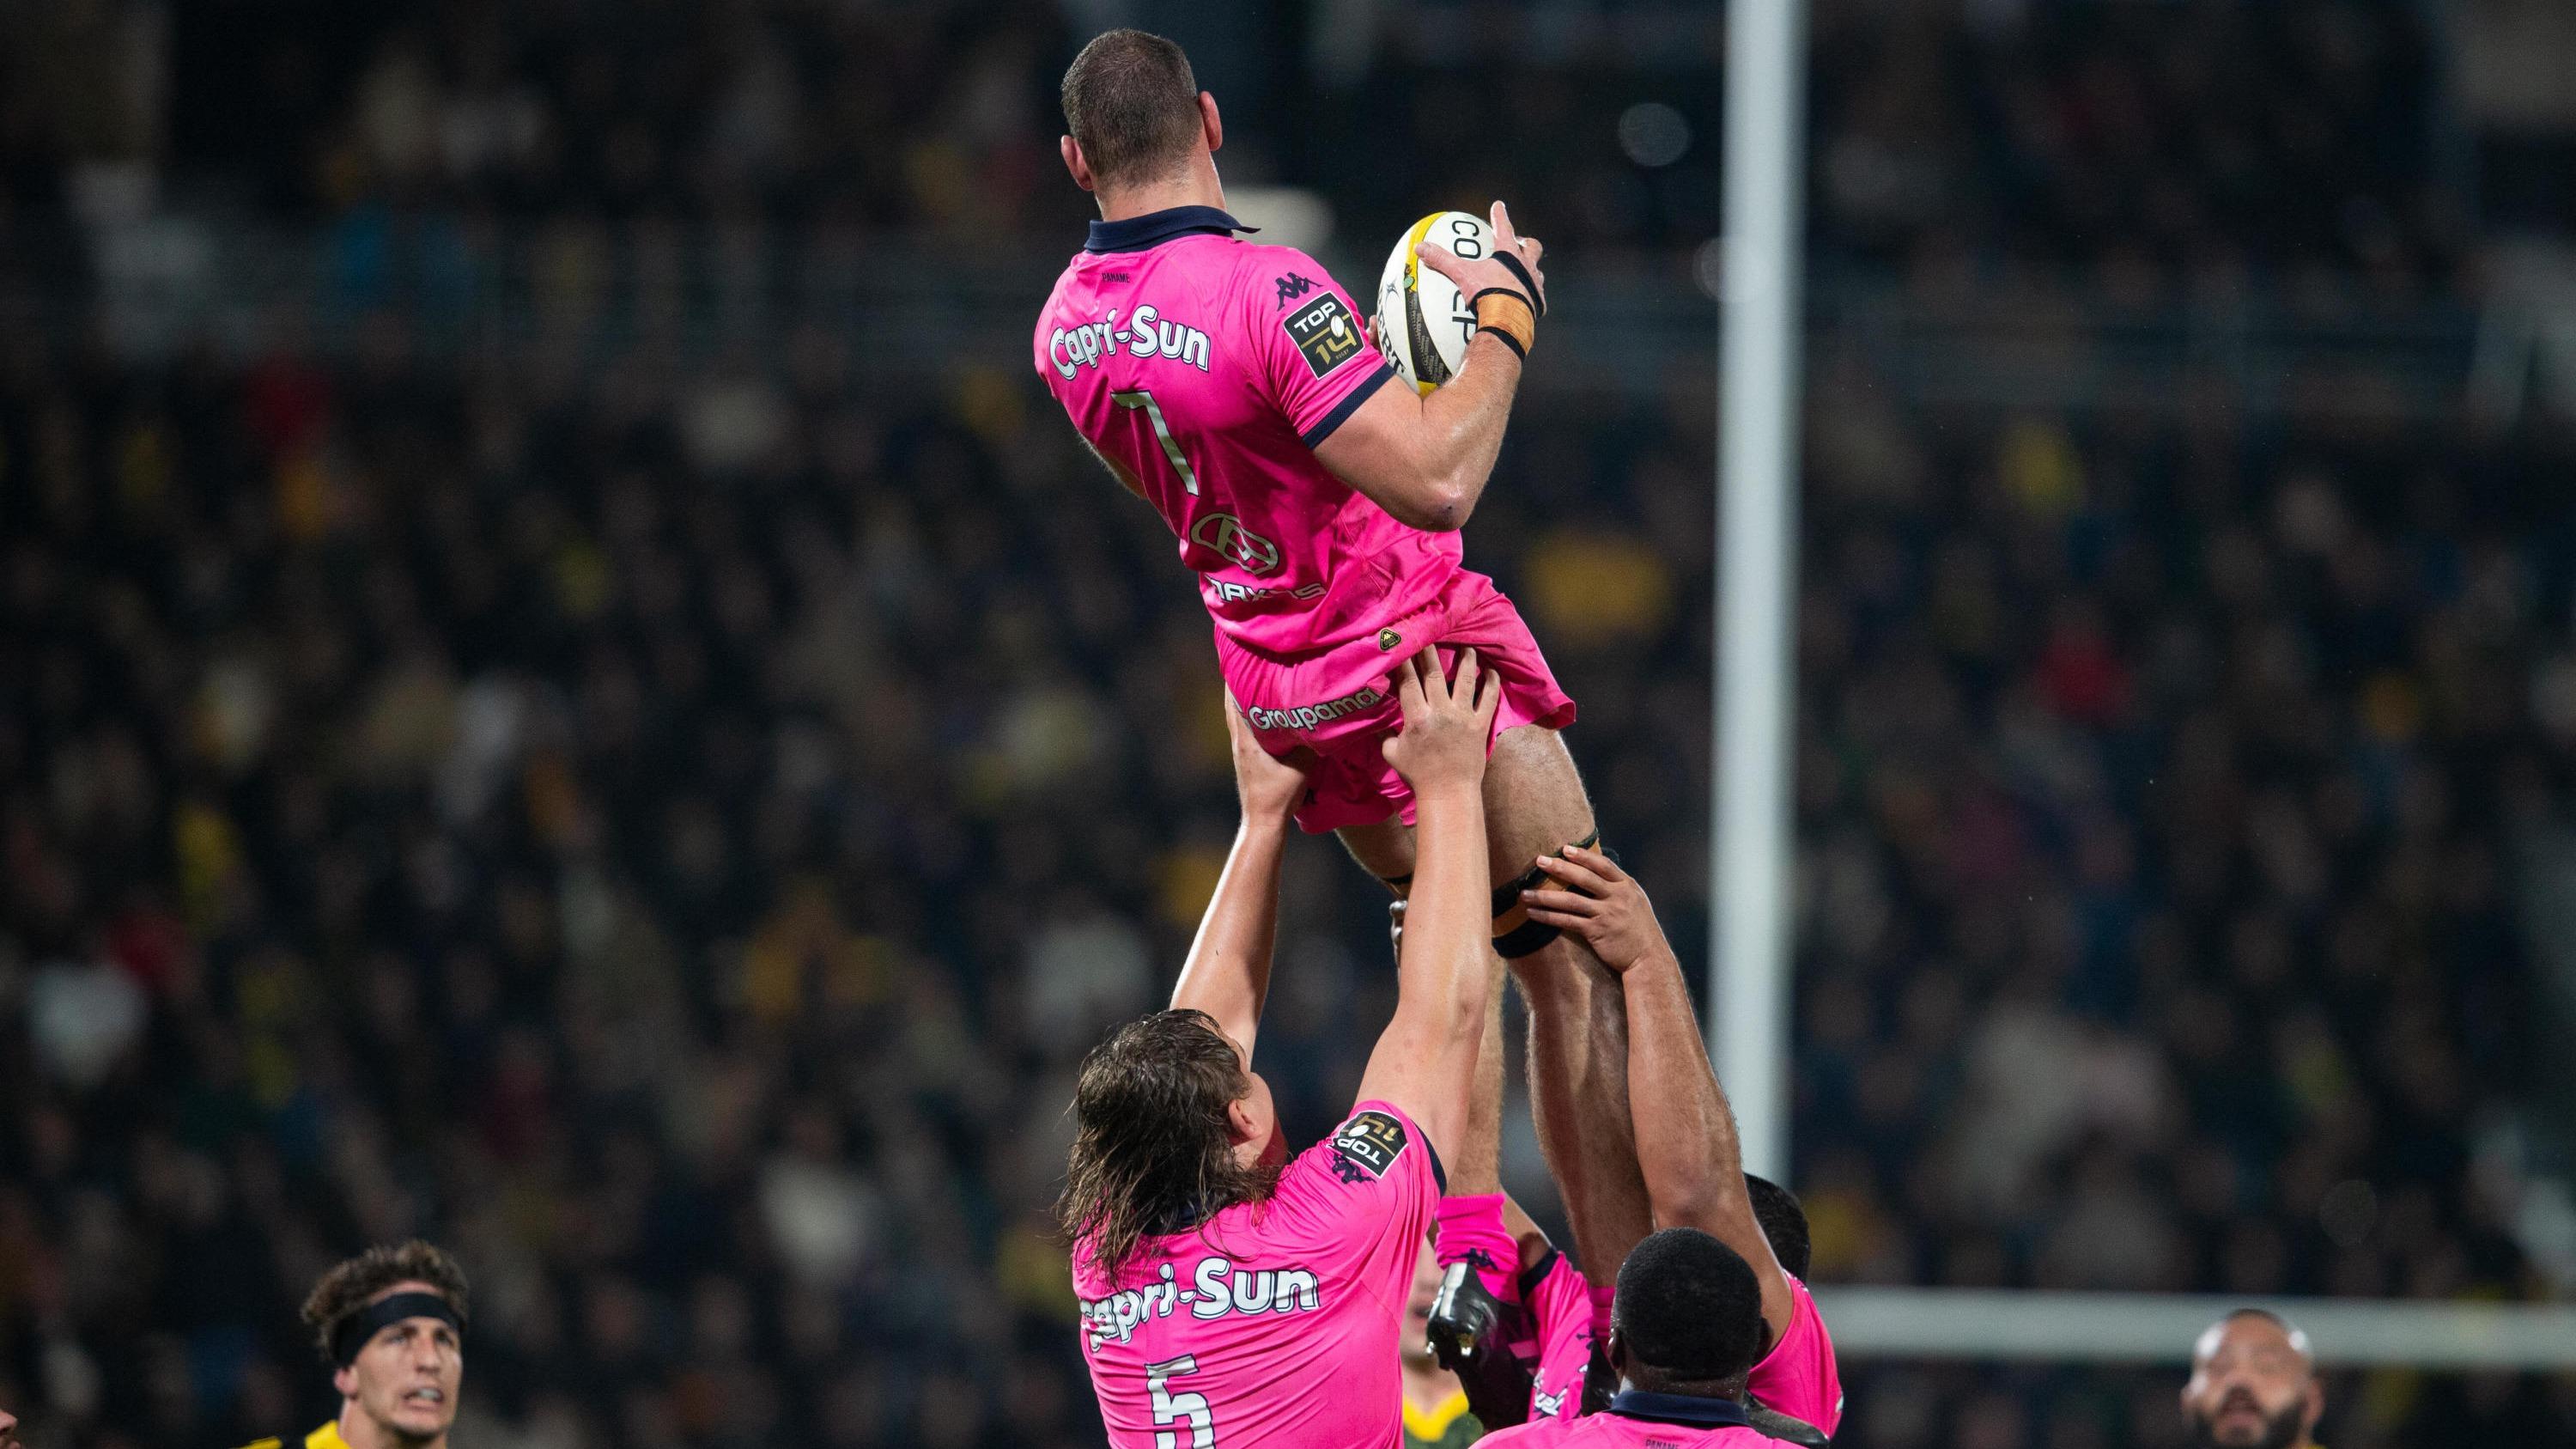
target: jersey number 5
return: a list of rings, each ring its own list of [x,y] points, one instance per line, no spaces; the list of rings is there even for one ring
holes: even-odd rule
[[[1212,1414],[1205,1396],[1195,1392],[1171,1393],[1168,1388],[1170,1379],[1195,1373],[1196,1367],[1194,1355],[1185,1355],[1147,1366],[1147,1381],[1152,1400],[1154,1420],[1158,1426],[1187,1425],[1187,1438],[1176,1428],[1161,1428],[1155,1436],[1156,1449],[1213,1449],[1215,1442]]]
[[[1148,390],[1112,391],[1111,398],[1119,407],[1130,410],[1142,410],[1148,415],[1162,450],[1190,495],[1197,496],[1200,492],[1195,475],[1168,426],[1164,415]]]

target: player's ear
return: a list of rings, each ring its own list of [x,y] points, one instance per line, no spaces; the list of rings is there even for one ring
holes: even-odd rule
[[[1202,91],[1197,96],[1203,135],[1210,153],[1218,151],[1222,145],[1222,124],[1216,100],[1210,92]]]
[[[1088,193],[1095,190],[1094,178],[1077,142],[1069,135],[1061,135],[1059,141],[1060,154],[1072,178],[1080,189]]]
[[[2323,1405],[2322,1382],[2311,1373],[2304,1392],[2303,1425],[2305,1435],[2312,1436],[2322,1414]]]
[[[357,1392],[357,1377],[353,1364],[336,1368],[332,1381],[334,1390],[344,1398],[354,1398]]]

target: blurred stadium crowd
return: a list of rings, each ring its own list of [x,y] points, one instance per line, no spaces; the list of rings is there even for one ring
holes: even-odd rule
[[[1054,85],[1085,21],[1080,7],[1019,0],[868,6],[777,0],[744,3],[430,0],[397,11],[279,0],[258,6],[177,7],[147,47],[169,58],[167,180],[277,212],[324,215],[367,206],[489,217],[598,216],[624,222],[743,217],[997,235],[1073,227],[1088,213],[1056,162]],[[1822,264],[2062,265],[2131,301],[2322,266],[2350,269],[2398,292],[2451,280],[2475,241],[2471,220],[2431,165],[2455,130],[2419,11],[2383,0],[2114,5],[1978,0],[1963,5],[1816,0],[1811,242]],[[1322,184],[1357,235],[1393,234],[1436,195],[1541,197],[1562,245],[1694,246],[1717,232],[1721,17],[1691,6],[1326,2],[1250,6],[1227,39],[1266,58],[1247,69],[1202,46],[1230,121],[1226,159],[1231,180]],[[0,125],[0,182],[24,205],[56,193],[65,161],[146,157],[156,144],[133,113],[117,6],[39,7],[14,20]]]
[[[1072,1066],[1103,1025],[1150,1004],[1181,954],[1234,822],[1206,624],[1157,520],[1112,489],[1008,358],[952,384],[863,389],[827,333],[782,345],[774,375],[687,376],[647,350],[591,372],[527,361],[431,362],[387,327],[346,367],[283,346],[143,367],[20,331],[0,339],[0,1383],[39,1447],[233,1442],[318,1421],[320,1377],[292,1310],[316,1271],[359,1243],[431,1234],[476,1275],[464,1444],[492,1447],[1096,1443],[1050,1202]],[[2563,810],[2576,731],[2576,543],[2561,509],[2571,437],[2336,406],[2371,380],[2339,374],[2275,417],[2210,396],[2141,413],[1929,412],[1830,356],[1813,377],[1800,629],[1801,961],[1795,1138],[1821,1281],[2518,1298],[2546,1288],[2513,1232],[2510,1167],[2478,1151],[2530,1069],[2515,832]],[[1817,245],[1825,259],[1922,269],[1966,258],[2074,266],[2105,292],[2314,264],[2399,289],[2452,286],[2468,241],[2406,164],[2434,107],[2403,7],[2317,2],[2147,12],[1818,9]],[[1043,7],[956,7],[929,24],[813,5],[659,6],[605,39],[580,4],[453,4],[408,30],[280,58],[277,115],[243,132],[262,206],[698,214],[742,206],[873,225],[1074,228],[1047,107],[1068,24]],[[1468,547],[1522,602],[1584,715],[1571,737],[1609,829],[1687,949],[1704,922],[1711,413],[1704,384],[1655,398],[1528,396]],[[1346,198],[1364,219],[1463,184],[1547,215],[1550,242],[1694,243],[1715,230],[1714,49],[1654,73],[1701,142],[1665,169],[1616,161],[1633,76],[1581,46],[1494,87],[1470,32],[1450,51],[1383,41],[1286,147],[1409,134]],[[1855,1444],[2068,1449],[2181,1442],[2167,1373],[1847,1366]],[[1292,858],[1266,1071],[1302,1134],[1336,1118],[1391,994],[1377,893],[1321,841]],[[2335,1382],[2328,1443],[2560,1442],[2576,1382],[2383,1374]],[[19,215],[53,205],[75,137],[22,101],[0,138]]]

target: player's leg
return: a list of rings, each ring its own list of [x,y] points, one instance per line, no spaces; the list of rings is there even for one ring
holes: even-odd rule
[[[1407,896],[1416,857],[1412,827],[1393,816],[1371,824],[1337,826],[1335,834],[1360,867],[1383,882],[1400,898]]]
[[[1636,1154],[1627,1091],[1627,1020],[1620,985],[1577,939],[1525,926],[1516,901],[1497,924],[1504,953],[1529,1009],[1529,1086],[1539,1139],[1563,1197],[1580,1267],[1596,1285],[1611,1284],[1626,1253],[1652,1229],[1650,1209]],[[1594,816],[1575,765],[1557,731],[1534,725],[1508,730],[1496,739],[1486,783],[1489,853],[1497,883],[1517,883],[1534,870],[1535,858],[1596,837]]]
[[[1437,1210],[1436,1248],[1443,1281],[1428,1326],[1436,1358],[1459,1380],[1479,1421],[1490,1430],[1523,1422],[1528,1414],[1539,1345],[1536,1327],[1520,1302],[1521,1244],[1513,1229],[1499,1177],[1499,1150],[1504,1082],[1503,973],[1495,972],[1465,1130],[1451,1149],[1446,1190]]]
[[[1563,1196],[1579,1262],[1595,1283],[1610,1283],[1626,1253],[1651,1227],[1645,1190],[1637,1167],[1627,1099],[1625,1002],[1615,980],[1571,937],[1554,936],[1532,950],[1517,900],[1505,898],[1495,929],[1530,1012],[1530,1075],[1533,1115],[1544,1156]],[[1536,857],[1594,837],[1593,815],[1572,760],[1556,730],[1526,725],[1504,731],[1496,738],[1485,786],[1491,877],[1499,889],[1512,887],[1533,870]],[[1338,831],[1357,862],[1402,894],[1413,866],[1411,829],[1393,819]]]

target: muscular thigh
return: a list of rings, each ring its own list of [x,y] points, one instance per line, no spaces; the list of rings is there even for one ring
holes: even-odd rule
[[[1588,837],[1594,829],[1594,815],[1578,771],[1558,731],[1531,724],[1507,731],[1496,739],[1484,785],[1489,858],[1497,885],[1526,873],[1537,857]]]
[[[1493,745],[1483,789],[1491,879],[1498,885],[1525,874],[1538,856],[1584,838],[1593,831],[1593,813],[1576,767],[1558,731],[1533,724],[1504,731]],[[1396,818],[1373,824],[1342,828],[1338,833],[1346,848],[1364,868],[1384,880],[1411,875],[1415,861],[1413,830]]]

